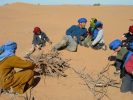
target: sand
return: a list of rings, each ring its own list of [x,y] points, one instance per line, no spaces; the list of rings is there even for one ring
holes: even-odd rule
[[[35,26],[39,26],[49,37],[53,41],[53,45],[60,41],[65,33],[66,29],[72,25],[77,24],[77,19],[81,17],[87,17],[88,21],[86,28],[88,28],[90,18],[94,17],[103,22],[104,24],[105,41],[107,45],[114,39],[121,37],[123,33],[127,32],[129,25],[133,24],[133,6],[82,6],[78,5],[72,6],[74,5],[49,6],[33,5],[20,3],[12,4],[0,7],[0,45],[10,40],[16,41],[18,45],[17,54],[18,56],[23,57],[26,51],[30,49],[33,35],[32,31]],[[69,75],[65,78],[62,77],[58,78],[46,77],[45,84],[43,77],[37,85],[32,91],[32,96],[34,96],[36,100],[95,100],[92,94],[87,87],[88,86],[83,85],[83,80],[78,77],[70,68],[65,72]],[[105,51],[101,50],[97,51],[90,49],[92,48],[86,48],[79,45],[78,51],[74,53],[64,50],[60,52],[63,58],[72,59],[70,62],[71,66],[78,70],[80,70],[86,67],[86,71],[92,75],[97,73],[101,71],[103,67],[107,66],[108,60],[108,56],[113,52],[109,50]],[[110,87],[108,90],[108,94],[111,100],[133,100],[133,95],[130,93],[120,93],[120,89]],[[11,100],[11,97],[5,95],[0,96],[0,100]],[[44,50],[44,52],[51,49],[48,43]],[[111,66],[111,71],[112,73],[116,70]],[[109,100],[106,96],[103,100]],[[20,97],[16,100],[22,100]],[[116,78],[119,79],[118,75]]]

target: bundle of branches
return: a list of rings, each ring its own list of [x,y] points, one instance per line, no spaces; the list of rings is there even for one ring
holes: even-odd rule
[[[89,89],[93,94],[96,99],[96,100],[100,100],[105,96],[109,98],[109,96],[107,94],[108,87],[110,86],[119,88],[120,83],[115,80],[111,79],[108,73],[102,73],[101,75],[101,73],[96,76],[95,78],[90,75],[87,73],[85,73],[85,69],[84,69],[81,71],[77,71],[74,69],[73,69],[80,77],[80,79],[81,77]]]
[[[60,57],[58,52],[49,52],[51,53],[36,55],[38,56],[33,56],[29,58],[31,61],[32,61],[38,66],[36,70],[35,68],[35,71],[40,73],[41,74],[53,76],[61,76],[65,77],[68,75],[64,74],[64,72],[68,67],[69,69],[69,67],[68,61],[70,60],[65,59],[65,60]]]

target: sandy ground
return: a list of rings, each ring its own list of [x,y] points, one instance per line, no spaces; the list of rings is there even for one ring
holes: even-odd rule
[[[88,19],[87,28],[88,28],[90,18],[95,17],[100,20],[104,23],[105,39],[107,46],[113,39],[120,38],[122,34],[128,30],[129,25],[133,24],[133,6],[78,6],[71,6],[67,5],[57,6],[48,6],[34,5],[24,4],[16,3],[18,4],[13,4],[0,7],[0,45],[10,40],[16,41],[18,43],[17,56],[23,57],[26,51],[31,47],[31,43],[33,35],[32,31],[35,26],[39,26],[44,32],[46,32],[49,37],[53,42],[53,45],[58,42],[62,38],[65,33],[66,29],[72,25],[77,24],[77,19],[81,17],[85,17]],[[34,96],[36,100],[95,100],[92,94],[85,85],[81,85],[84,83],[70,68],[65,72],[69,76],[65,78],[59,77],[61,78],[56,78],[46,77],[45,82],[43,78],[38,84],[32,91],[32,96]],[[101,71],[103,67],[105,67],[108,62],[108,56],[113,52],[109,50],[105,51],[100,50],[98,51],[92,50],[91,48],[87,48],[79,46],[76,53],[69,52],[65,50],[61,51],[61,55],[65,58],[69,58],[73,60],[70,61],[71,66],[78,70],[80,70],[86,67],[86,71],[92,75],[97,73]],[[108,90],[108,94],[111,100],[133,100],[133,94],[129,93],[124,93],[126,94],[120,93],[120,89],[110,87]],[[1,95],[0,100],[11,100],[11,97],[6,95]],[[46,50],[50,50],[50,46],[48,45],[44,48],[44,53]],[[111,73],[115,72],[113,66],[111,69]],[[23,100],[20,96],[17,100]],[[106,97],[102,100],[108,100]],[[116,78],[120,79],[117,76]],[[113,73],[112,76],[113,78]]]

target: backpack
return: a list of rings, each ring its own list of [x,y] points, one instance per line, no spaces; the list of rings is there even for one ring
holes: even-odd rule
[[[92,34],[93,33],[95,28],[95,24],[97,21],[97,19],[95,18],[91,18],[90,25],[88,29],[89,33]]]
[[[129,59],[125,65],[125,67],[126,71],[130,74],[132,74],[133,68],[133,54],[132,54]]]
[[[95,24],[97,21],[97,19],[95,18],[91,18],[90,25],[90,27],[95,28]]]

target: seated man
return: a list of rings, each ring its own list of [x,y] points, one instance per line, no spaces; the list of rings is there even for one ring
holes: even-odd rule
[[[87,35],[87,39],[86,37],[85,40],[83,41],[85,41],[84,45],[87,47],[91,46],[93,49],[101,49],[106,50],[107,49],[105,43],[104,44],[104,39],[103,26],[102,22],[98,21],[95,23],[95,29],[94,29],[92,34],[88,36]]]
[[[124,46],[128,48],[126,49],[128,49],[133,51],[133,25],[128,27],[130,28],[129,29],[127,33],[124,33],[121,39],[123,43]]]
[[[34,72],[33,71],[35,64],[31,63],[33,62],[23,60],[15,55],[15,52],[17,48],[17,44],[15,42],[9,41],[11,42],[8,42],[0,47],[0,53],[1,51],[0,58],[0,88],[2,88],[4,90],[9,90],[7,91],[14,90],[11,92],[16,93],[23,94],[26,90],[27,89],[32,85],[34,76]],[[17,72],[16,72],[14,68],[18,68],[22,69],[21,71]]]
[[[66,32],[66,34],[61,41],[52,48],[52,51],[55,51],[65,48],[69,51],[74,52],[78,51],[77,50],[77,46],[78,44],[82,44],[82,42],[87,35],[87,29],[85,28],[87,20],[86,18],[80,18],[78,21],[78,25],[74,25],[69,28]]]
[[[29,51],[28,53],[27,51],[27,55],[26,53],[25,58],[27,58],[37,49],[41,50],[43,46],[44,47],[47,41],[49,44],[53,44],[52,43],[45,33],[38,27],[35,27],[33,31],[34,35],[33,33],[32,47]]]
[[[114,40],[114,41],[110,43],[109,48],[114,51],[117,52],[117,53],[114,65],[116,69],[116,70],[115,74],[119,73],[124,63],[125,56],[126,56],[128,52],[127,48],[123,47],[122,42],[119,40],[118,39]],[[117,47],[119,47],[119,51],[118,48]]]
[[[133,52],[128,50],[124,47],[122,47],[122,43],[121,41],[117,39],[117,40],[112,41],[109,46],[111,50],[115,51],[116,53],[117,51],[117,57],[116,62],[118,62],[117,66],[121,72],[120,77],[121,79],[122,77],[122,82],[120,90],[122,91],[120,92],[129,92],[129,91],[133,92],[133,73],[132,75],[133,71],[133,65],[131,63],[133,62],[131,62],[133,59]]]

